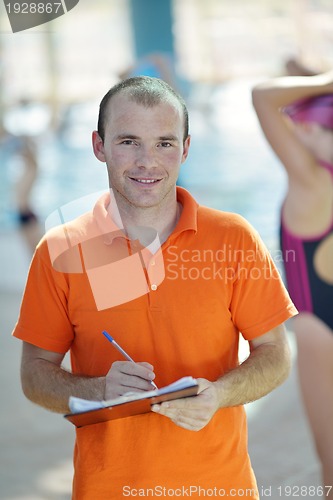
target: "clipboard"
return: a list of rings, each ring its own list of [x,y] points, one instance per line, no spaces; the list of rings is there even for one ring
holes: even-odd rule
[[[110,401],[99,402],[101,407],[71,413],[64,415],[64,418],[70,422],[78,428],[85,426],[106,422],[111,420],[133,416],[150,412],[152,405],[166,401],[194,396],[198,394],[198,384],[197,380],[190,377],[185,377],[165,387],[144,393],[136,393],[127,396],[125,395]]]

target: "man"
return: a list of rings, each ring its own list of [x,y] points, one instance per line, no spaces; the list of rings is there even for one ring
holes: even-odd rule
[[[262,397],[282,382],[288,375],[291,360],[282,322],[297,313],[267,251],[253,228],[242,217],[199,206],[186,190],[176,187],[180,166],[187,159],[190,144],[187,109],[182,99],[162,80],[146,77],[136,77],[124,81],[112,88],[101,101],[98,131],[93,132],[93,146],[96,157],[107,165],[111,193],[99,199],[93,211],[48,233],[38,247],[33,260],[18,322],[13,335],[23,340],[22,371],[23,390],[29,399],[53,411],[67,413],[69,396],[99,400],[112,398],[130,391],[150,391],[152,379],[161,387],[183,376],[192,375],[199,380],[198,396],[152,406],[151,413],[78,428],[74,459],[75,471],[73,493],[75,499],[119,499],[125,496],[225,496],[258,498],[255,480],[248,455],[246,422],[243,404]],[[106,328],[137,362],[124,361],[100,333]],[[239,367],[238,358],[239,331],[249,341],[250,355]],[[67,372],[60,366],[68,349],[71,353],[72,373]]]

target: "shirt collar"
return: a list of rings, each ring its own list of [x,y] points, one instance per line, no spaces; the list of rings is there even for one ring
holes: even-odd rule
[[[115,202],[111,203],[110,202],[111,197],[110,192],[102,195],[98,200],[94,207],[93,212],[93,216],[101,233],[103,236],[103,240],[105,244],[112,244],[113,240],[120,237],[128,239],[125,234],[121,225],[121,220],[115,212],[116,207]],[[114,221],[117,220],[118,224]]]
[[[111,197],[110,192],[102,195],[97,202],[93,210],[93,216],[103,237],[104,242],[107,244],[112,244],[113,240],[120,237],[128,240],[121,224],[121,219],[117,210],[114,198],[111,190]],[[197,213],[199,205],[187,190],[177,186],[177,200],[182,206],[182,211],[177,224],[174,230],[168,238],[173,238],[184,231],[191,230],[197,233]]]
[[[175,228],[170,237],[174,237],[184,231],[191,230],[197,233],[197,214],[199,205],[189,192],[185,189],[181,187],[177,186],[177,200],[182,206],[182,212],[180,216],[179,220]]]

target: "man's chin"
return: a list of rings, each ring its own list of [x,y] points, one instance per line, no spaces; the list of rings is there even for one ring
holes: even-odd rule
[[[116,201],[122,205],[126,204],[131,206],[137,209],[151,209],[160,207],[160,205],[165,203],[167,199],[171,196],[171,198],[176,197],[176,192],[171,189],[166,191],[157,190],[149,192],[144,193],[130,192],[115,192]]]
[[[129,204],[138,209],[147,209],[156,207],[160,204],[161,200],[160,197],[147,196],[145,197],[139,197],[141,198],[133,197],[129,197],[127,200]]]

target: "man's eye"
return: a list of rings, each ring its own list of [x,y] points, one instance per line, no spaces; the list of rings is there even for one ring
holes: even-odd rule
[[[127,145],[135,145],[135,141],[129,139],[128,140],[124,140],[120,143],[122,144]]]
[[[172,146],[173,145],[169,142],[162,142],[160,143],[162,147],[166,147],[167,148]]]

